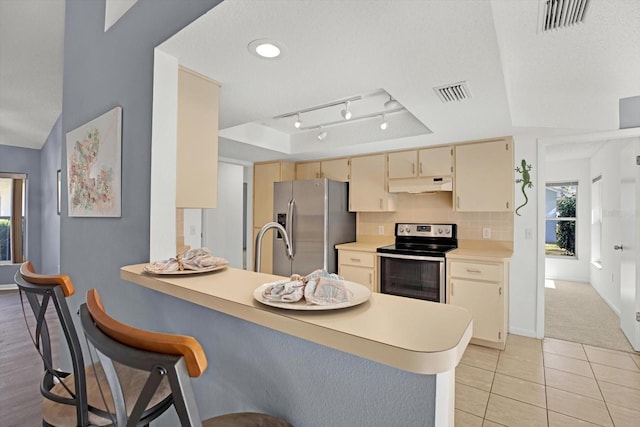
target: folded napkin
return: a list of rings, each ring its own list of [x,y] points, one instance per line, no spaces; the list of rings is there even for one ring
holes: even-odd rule
[[[334,304],[348,302],[351,296],[351,292],[345,287],[343,279],[336,274],[331,274],[324,270],[317,270],[306,276],[307,282],[304,292],[304,296],[307,304],[322,305]]]
[[[324,305],[348,302],[351,296],[351,292],[344,286],[343,279],[335,274],[330,274],[325,270],[317,270],[306,276],[302,276],[295,274],[286,282],[277,282],[270,285],[263,291],[262,296],[265,300],[276,302],[296,302],[302,300],[303,296],[308,305]]]
[[[196,248],[189,250],[182,254],[178,254],[175,258],[171,258],[167,260],[158,261],[154,261],[147,267],[148,271],[160,273],[161,272],[165,273],[188,270],[202,270],[220,266],[227,265],[228,261],[224,258],[213,256],[208,248]]]
[[[288,282],[278,282],[269,286],[264,290],[262,295],[265,300],[277,302],[296,302],[301,300],[304,295],[305,281],[303,281],[303,277],[298,275],[293,275]]]

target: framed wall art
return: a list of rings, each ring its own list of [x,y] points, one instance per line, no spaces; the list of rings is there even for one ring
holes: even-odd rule
[[[121,217],[121,131],[122,107],[116,107],[111,110],[66,134],[67,171],[68,213],[69,217]]]

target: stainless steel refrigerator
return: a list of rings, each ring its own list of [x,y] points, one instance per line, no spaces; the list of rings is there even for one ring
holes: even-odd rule
[[[334,245],[356,241],[356,214],[348,211],[348,183],[339,182],[326,179],[308,180],[287,181],[274,183],[274,220],[284,226],[291,242],[293,251],[293,260],[287,256],[280,232],[276,233],[273,243],[273,274],[287,276],[294,274],[306,275],[317,269],[325,269],[332,273],[337,273],[337,251]]]

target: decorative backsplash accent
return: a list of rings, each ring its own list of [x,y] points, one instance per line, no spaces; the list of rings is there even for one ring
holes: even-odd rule
[[[380,227],[383,227],[383,236],[394,236],[395,222],[454,223],[458,225],[458,239],[465,240],[483,240],[483,228],[491,228],[491,240],[513,242],[514,228],[514,212],[455,212],[452,208],[451,193],[413,194],[399,193],[396,212],[359,212],[357,216],[357,240],[366,239],[372,236],[380,237]]]

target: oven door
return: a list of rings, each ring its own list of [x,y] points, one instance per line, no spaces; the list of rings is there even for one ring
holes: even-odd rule
[[[383,293],[444,303],[445,299],[445,259],[437,257],[419,256],[382,253],[378,253],[379,289]]]

